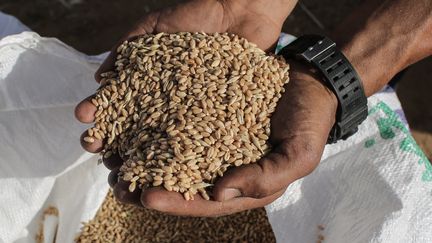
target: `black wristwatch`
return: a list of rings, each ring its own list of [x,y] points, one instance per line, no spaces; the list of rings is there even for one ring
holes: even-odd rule
[[[336,44],[327,37],[316,35],[306,35],[300,37],[282,49],[279,53],[286,59],[295,59],[300,60],[311,65],[318,70],[324,80],[326,85],[334,92],[338,100],[338,105],[336,117],[336,121],[329,135],[327,143],[334,143],[340,139],[345,139],[357,132],[359,126],[366,118],[368,114],[367,103],[367,99],[360,78],[354,68],[342,53],[336,48]]]

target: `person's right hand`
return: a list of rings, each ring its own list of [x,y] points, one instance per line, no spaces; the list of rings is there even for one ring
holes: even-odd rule
[[[281,30],[283,22],[296,4],[296,0],[270,0],[266,1],[260,0],[192,0],[174,7],[152,12],[145,16],[120,40],[119,45],[125,40],[129,40],[144,34],[164,32],[170,33],[181,32],[207,32],[205,33],[224,32],[233,33],[245,38],[249,41],[256,44],[263,50],[269,50],[275,45]],[[134,193],[130,193],[127,189],[128,183],[122,182],[118,182],[117,177],[118,170],[122,163],[119,157],[113,156],[104,162],[108,169],[112,170],[109,181],[114,190],[114,195],[120,200],[124,202],[135,203],[139,204],[140,193],[137,189]],[[76,108],[76,116],[78,120],[84,123],[93,123],[96,109],[89,98],[82,101]],[[99,83],[100,79],[100,74],[114,69],[117,45],[112,50],[110,54],[95,74],[95,78]],[[95,153],[101,151],[103,145],[103,141],[96,141],[91,144],[85,142],[81,139],[82,146],[88,151]],[[83,134],[82,138],[87,135]]]

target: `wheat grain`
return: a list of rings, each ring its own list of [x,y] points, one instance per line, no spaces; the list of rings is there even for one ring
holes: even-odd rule
[[[111,191],[105,199],[94,218],[83,225],[79,234],[74,241],[84,243],[90,242],[95,243],[118,242],[132,243],[149,242],[249,242],[276,242],[273,233],[263,208],[239,213],[233,215],[215,218],[184,217],[172,216],[143,208],[136,207],[132,205],[123,204],[114,199]],[[203,198],[208,196],[204,190]]]
[[[129,191],[148,186],[162,186],[169,191],[182,192],[186,200],[192,200],[197,192],[206,199],[210,199],[205,190],[231,166],[254,163],[272,148],[267,142],[270,134],[270,117],[288,81],[288,65],[280,59],[267,55],[253,44],[233,34],[210,34],[181,32],[174,34],[160,33],[156,35],[149,34],[132,41],[126,41],[118,47],[114,71],[102,74],[102,84],[91,101],[97,108],[94,128],[89,129],[84,141],[91,143],[98,139],[106,139],[102,153],[105,158],[117,153],[124,161],[120,169],[120,179],[130,182]],[[141,161],[141,167],[137,167],[137,161]]]

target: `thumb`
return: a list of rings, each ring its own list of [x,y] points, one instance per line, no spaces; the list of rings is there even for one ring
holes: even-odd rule
[[[294,181],[307,175],[312,172],[319,162],[323,148],[315,148],[307,141],[304,143],[293,142],[280,144],[277,148],[254,164],[246,165],[229,170],[216,184],[213,190],[213,198],[217,201],[226,201],[238,197],[249,197],[259,199],[269,196],[285,188]]]

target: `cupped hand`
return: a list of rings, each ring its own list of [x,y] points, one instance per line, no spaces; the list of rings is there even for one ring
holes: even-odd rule
[[[131,194],[128,190],[128,183],[118,180],[117,175],[119,167],[122,163],[119,157],[113,156],[103,162],[111,171],[109,178],[109,184],[113,187],[115,196],[121,201],[128,203],[132,203],[175,215],[204,216],[216,216],[229,214],[266,205],[280,197],[290,183],[308,174],[318,165],[330,130],[333,124],[337,106],[337,101],[333,94],[317,79],[311,71],[298,64],[292,64],[289,83],[271,119],[271,142],[274,147],[273,151],[256,163],[230,169],[225,176],[217,181],[212,191],[212,200],[208,201],[197,195],[193,201],[185,201],[181,193],[169,192],[162,188],[149,188],[142,191],[137,190]],[[145,17],[125,36],[123,40],[147,33],[188,31],[221,32],[228,32],[237,34],[246,38],[266,50],[272,47],[276,41],[282,25],[270,17],[254,11],[244,15],[239,15],[234,12],[240,7],[228,1],[210,1],[202,0],[188,2],[182,5],[152,13]],[[96,109],[87,98],[77,106],[76,115],[81,122],[88,123],[93,122]],[[95,75],[99,80],[99,74],[112,69],[115,54],[113,51]],[[82,141],[83,148],[91,152],[97,152],[101,150],[104,141],[97,141],[91,144]]]

